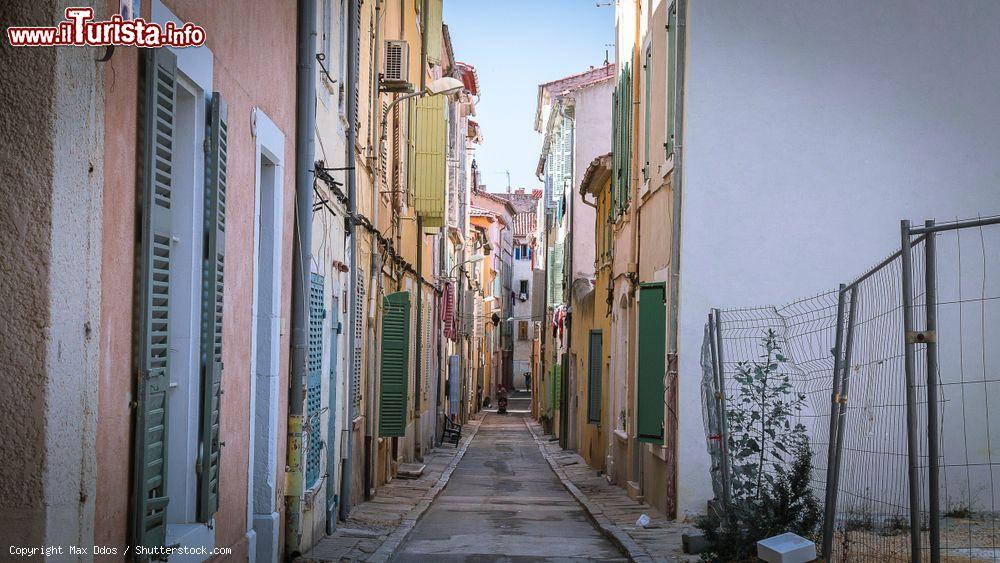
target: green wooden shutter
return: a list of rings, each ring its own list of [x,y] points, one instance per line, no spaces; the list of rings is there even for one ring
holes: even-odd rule
[[[558,411],[560,407],[561,377],[561,365],[557,363],[552,366],[551,379],[551,385],[550,406],[553,411]]]
[[[612,191],[611,216],[616,219],[627,210],[630,196],[629,192],[631,167],[632,119],[632,106],[634,101],[632,93],[631,70],[629,63],[624,63],[619,74],[618,81],[613,97],[613,113],[612,124],[613,134]]]
[[[162,546],[165,542],[167,494],[167,394],[169,386],[169,302],[171,250],[172,157],[174,130],[176,58],[168,49],[148,49],[144,52],[144,69],[141,88],[144,92],[140,106],[141,158],[137,190],[140,233],[136,259],[136,320],[134,361],[137,369],[136,391],[134,409],[132,481],[130,516],[130,535],[132,544],[148,547]]]
[[[600,424],[601,420],[602,393],[603,336],[601,330],[591,330],[589,334],[588,388],[588,423]]]
[[[204,237],[201,303],[201,394],[202,398],[200,431],[201,452],[199,462],[199,488],[198,521],[208,522],[218,509],[221,448],[220,431],[220,407],[222,370],[223,308],[225,261],[225,242],[228,132],[227,106],[221,95],[217,92],[212,94],[206,134],[207,143],[206,148],[204,198]]]
[[[428,62],[435,64],[440,64],[441,58],[443,41],[442,36],[442,18],[443,4],[442,0],[427,0],[425,5],[427,9],[425,18],[426,26],[426,58]]]
[[[410,293],[405,291],[390,294],[383,299],[381,346],[381,366],[379,420],[379,437],[404,437],[407,418],[410,327]]]
[[[447,125],[445,119],[445,96],[427,96],[415,99],[415,119],[410,122],[416,126],[410,132],[414,147],[410,162],[413,181],[411,185],[415,210],[421,217],[425,228],[436,228],[444,226],[445,212],[445,201],[446,165],[445,158],[447,139]]]
[[[666,104],[666,136],[665,147],[667,158],[673,153],[675,145],[675,132],[676,76],[677,54],[677,13],[676,2],[670,8],[667,29],[667,81]]]
[[[627,210],[630,202],[631,192],[632,150],[633,120],[633,106],[635,101],[632,84],[631,65],[626,63],[624,67],[623,81],[625,102],[623,106],[624,113],[623,118],[622,139],[623,147],[622,151],[623,157],[621,165],[622,180],[620,184],[621,190],[622,213]]]
[[[640,285],[638,332],[638,381],[637,392],[638,422],[638,437],[640,441],[662,444],[664,436],[664,392],[666,321],[665,288],[664,283],[649,283]]]
[[[620,82],[616,85],[612,99],[612,174],[610,196],[611,194],[608,219],[609,223],[614,221],[617,217],[618,203],[617,191],[618,189],[618,180],[617,173],[619,160],[621,157],[621,153],[619,145],[620,129],[619,123],[620,107],[619,99]]]
[[[311,273],[310,285],[308,347],[307,354],[306,412],[308,444],[307,443],[305,483],[307,488],[311,488],[317,481],[320,473],[322,448],[321,417],[322,406],[321,389],[323,326],[325,317],[324,298],[324,277],[315,273]]]

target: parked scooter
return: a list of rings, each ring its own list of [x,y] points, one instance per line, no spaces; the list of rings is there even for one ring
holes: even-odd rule
[[[507,407],[508,401],[506,388],[502,384],[498,384],[497,389],[497,394],[498,398],[497,401],[498,409],[497,414],[507,414]]]

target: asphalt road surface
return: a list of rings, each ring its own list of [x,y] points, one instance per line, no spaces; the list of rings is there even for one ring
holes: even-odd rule
[[[506,415],[488,414],[447,485],[397,552],[394,561],[624,561],[625,557],[591,523],[575,499],[566,491],[548,465],[524,424],[521,413]]]

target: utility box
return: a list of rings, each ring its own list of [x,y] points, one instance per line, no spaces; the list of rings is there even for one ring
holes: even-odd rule
[[[757,557],[769,563],[805,563],[815,560],[817,556],[816,547],[812,541],[792,533],[787,533],[765,539],[757,542]]]

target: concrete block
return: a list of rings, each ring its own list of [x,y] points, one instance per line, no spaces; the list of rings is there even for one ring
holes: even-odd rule
[[[815,560],[817,556],[815,543],[793,533],[787,533],[765,539],[757,542],[757,554],[759,558],[769,563],[804,563]]]
[[[682,543],[684,553],[691,554],[699,554],[707,550],[710,546],[710,544],[702,532],[682,533]]]

